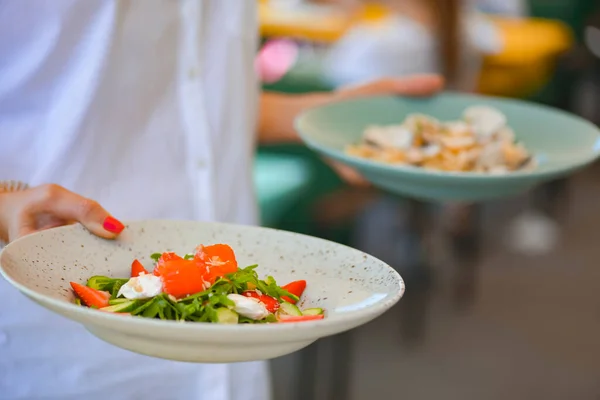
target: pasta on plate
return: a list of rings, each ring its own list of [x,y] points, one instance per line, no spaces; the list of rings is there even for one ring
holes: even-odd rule
[[[535,168],[535,160],[525,147],[517,141],[514,131],[508,126],[506,116],[496,109],[484,106],[472,106],[463,111],[462,120],[442,122],[430,116],[419,114],[410,114],[400,125],[378,126],[370,126],[366,128],[362,139],[359,143],[348,146],[346,150],[347,154],[391,164],[409,165],[432,170],[452,172],[473,172],[495,174],[503,174],[515,171]]]

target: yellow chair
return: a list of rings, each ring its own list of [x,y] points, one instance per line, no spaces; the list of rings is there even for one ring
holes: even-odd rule
[[[557,21],[537,19],[513,20],[501,19],[493,19],[500,30],[505,44],[503,51],[499,54],[486,57],[479,82],[479,92],[492,95],[516,97],[524,97],[534,94],[545,86],[552,77],[558,57],[572,46],[574,39],[570,29],[564,24]]]
[[[352,24],[356,17],[347,14],[334,8],[306,5],[308,6],[290,8],[273,6],[268,0],[259,0],[259,14],[261,35],[264,37],[289,37],[314,42],[322,42],[329,43],[338,40]]]
[[[499,29],[504,41],[504,50],[499,54],[486,57],[479,81],[479,92],[490,95],[513,97],[524,97],[534,94],[546,85],[552,76],[558,57],[570,48],[574,40],[570,29],[564,24],[558,21],[539,19],[513,19],[491,18]],[[386,16],[386,9],[376,5],[370,5],[353,15],[349,15],[335,8],[311,7],[300,9],[290,9],[275,7],[266,0],[259,0],[259,7],[261,26],[261,34],[265,37],[291,37],[309,41],[326,43],[336,41],[357,21],[375,23]]]

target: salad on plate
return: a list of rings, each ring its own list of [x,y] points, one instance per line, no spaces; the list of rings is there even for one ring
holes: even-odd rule
[[[302,311],[296,306],[306,287],[306,281],[300,279],[280,287],[271,275],[263,280],[259,279],[255,265],[239,268],[233,249],[224,243],[205,246],[199,245],[194,253],[181,256],[171,252],[153,254],[154,265],[151,273],[139,260],[133,260],[130,277],[91,276],[85,284],[70,282],[75,294],[77,304],[110,313],[166,320],[234,324],[283,323],[319,320],[324,318],[324,310],[320,308],[309,308]]]

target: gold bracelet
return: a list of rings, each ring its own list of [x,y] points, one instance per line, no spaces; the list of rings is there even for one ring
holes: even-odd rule
[[[29,188],[29,185],[25,183],[19,181],[11,180],[7,180],[5,181],[0,181],[0,193],[7,192],[14,192],[26,190]]]

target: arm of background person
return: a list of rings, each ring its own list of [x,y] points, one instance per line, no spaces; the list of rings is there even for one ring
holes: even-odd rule
[[[262,94],[258,130],[260,143],[264,144],[285,143],[299,143],[300,139],[294,128],[294,120],[303,110],[336,101],[346,99],[382,95],[427,96],[434,94],[442,88],[444,83],[442,78],[436,75],[426,75],[400,79],[383,79],[362,85],[347,87],[328,93],[316,93],[300,95],[290,95],[266,92]],[[331,166],[344,181],[355,186],[370,186],[354,169],[340,163],[325,159],[324,161]]]
[[[443,88],[443,79],[436,75],[423,75],[406,78],[392,79],[383,79],[361,85],[346,87],[330,93],[315,93],[299,95],[291,95],[265,92],[261,94],[258,130],[259,142],[263,144],[276,143],[288,143],[299,142],[299,138],[294,128],[294,120],[303,110],[335,101],[354,98],[384,95],[425,96],[434,94]]]

